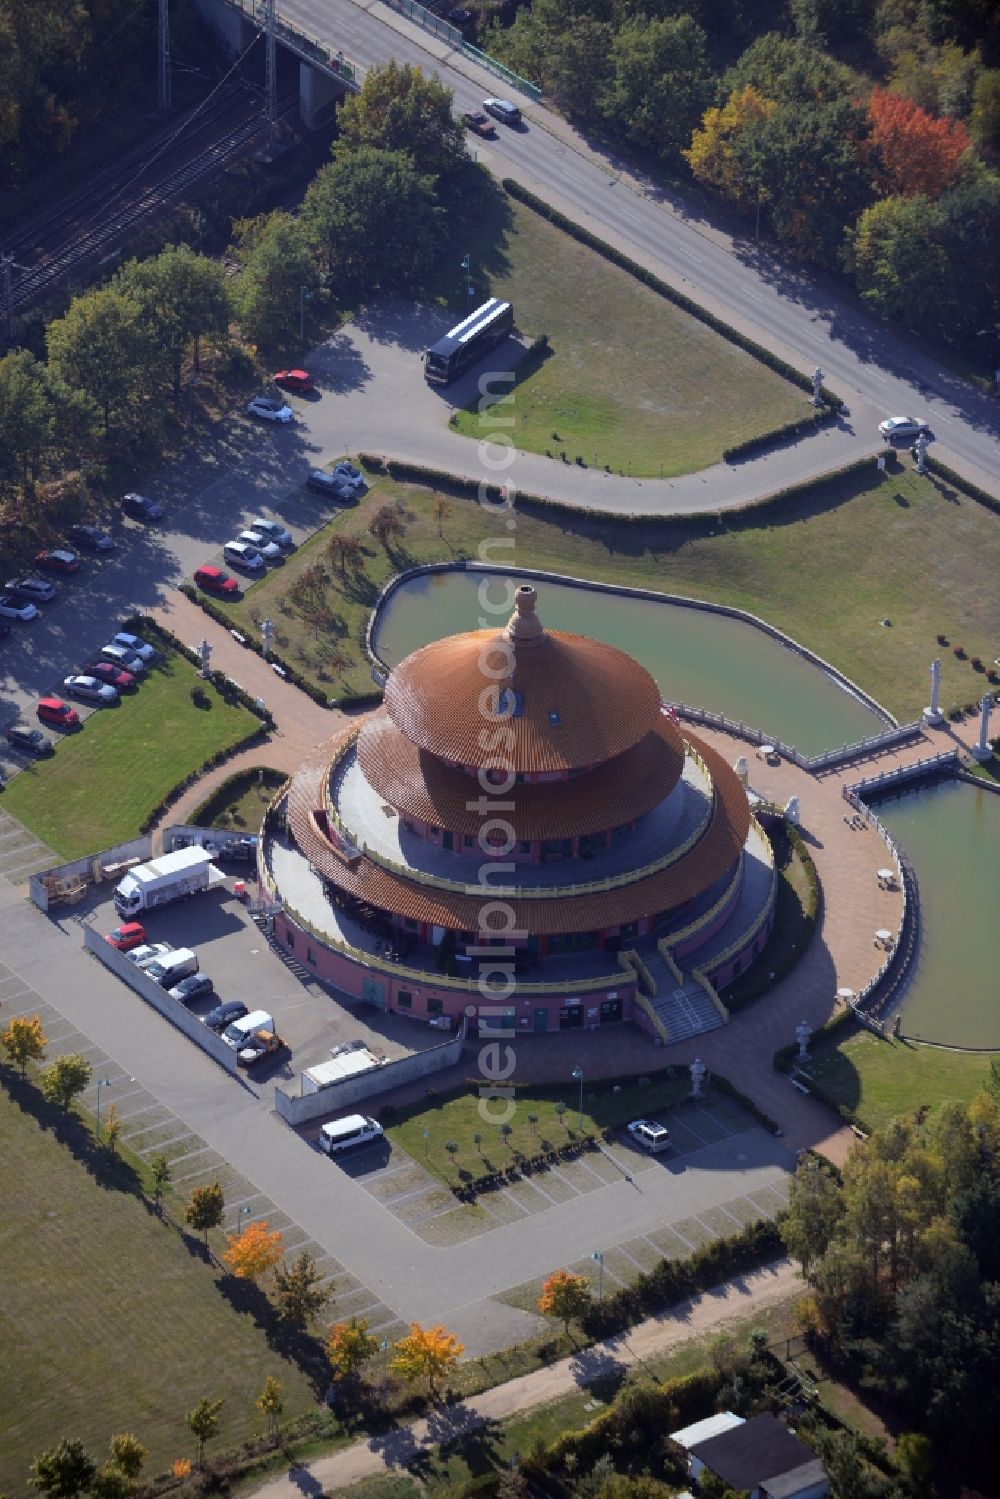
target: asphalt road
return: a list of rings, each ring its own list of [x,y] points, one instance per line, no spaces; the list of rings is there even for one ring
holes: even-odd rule
[[[808,372],[820,365],[831,387],[850,405],[861,401],[885,413],[926,416],[938,439],[935,455],[1000,493],[1000,405],[939,365],[934,357],[860,312],[819,280],[782,264],[754,243],[735,239],[691,205],[665,193],[653,183],[625,171],[608,155],[601,156],[542,105],[521,100],[526,124],[520,131],[499,126],[496,142],[474,142],[475,153],[497,176],[513,175],[580,222],[618,244],[684,290]],[[375,0],[279,0],[279,14],[366,66],[396,57],[435,72],[453,89],[460,112],[479,106],[485,94],[509,94],[509,88]]]

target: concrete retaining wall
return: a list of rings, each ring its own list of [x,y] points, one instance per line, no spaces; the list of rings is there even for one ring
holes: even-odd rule
[[[438,1046],[386,1064],[356,1076],[335,1081],[313,1092],[297,1097],[287,1094],[279,1087],[275,1087],[275,1108],[279,1116],[294,1127],[319,1117],[330,1116],[398,1087],[438,1072],[457,1063],[461,1056],[464,1039],[464,1031]]]
[[[50,878],[67,880],[82,876],[88,883],[93,882],[95,866],[99,869],[101,879],[108,867],[132,860],[146,861],[152,854],[152,840],[150,835],[144,835],[138,838],[57,866],[38,872],[30,878],[29,889],[31,899],[41,909],[47,911],[49,907],[48,895],[42,883],[43,879]]]
[[[212,1031],[128,959],[127,955],[114,948],[92,927],[84,926],[84,947],[142,998],[232,1075],[237,1073],[236,1053],[230,1048]]]

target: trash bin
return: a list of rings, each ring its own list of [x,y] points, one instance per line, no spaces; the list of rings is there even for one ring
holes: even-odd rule
[[[245,900],[246,894],[246,884],[244,880],[236,880],[233,887],[235,896],[241,900]]]

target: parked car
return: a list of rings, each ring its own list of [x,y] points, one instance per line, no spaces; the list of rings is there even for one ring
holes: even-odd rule
[[[245,542],[235,540],[226,544],[223,549],[223,555],[230,564],[252,574],[261,574],[265,569],[265,563],[260,551]]]
[[[238,533],[236,540],[256,551],[268,561],[273,562],[282,560],[284,555],[280,546],[275,542],[254,530],[248,529]]]
[[[76,728],[81,724],[78,712],[69,704],[57,697],[43,697],[39,702],[36,711],[39,718],[42,722],[50,723],[62,728]]]
[[[118,644],[113,640],[101,648],[100,657],[124,669],[137,678],[146,671],[146,663],[128,647]]]
[[[147,932],[140,922],[128,922],[119,926],[105,937],[106,942],[118,950],[123,952],[138,948],[146,942]]]
[[[669,1130],[659,1122],[648,1120],[634,1120],[627,1125],[627,1132],[632,1142],[654,1154],[669,1149],[671,1141]]]
[[[65,574],[74,574],[79,570],[81,560],[78,554],[69,549],[62,548],[44,549],[36,554],[35,565],[44,569]]]
[[[281,388],[297,392],[312,392],[315,388],[313,377],[309,372],[301,369],[281,370],[272,375],[273,383]]]
[[[359,494],[367,489],[367,481],[362,471],[348,460],[342,460],[334,466],[333,473],[343,481],[350,484]]]
[[[214,993],[214,987],[211,979],[206,975],[199,972],[184,978],[176,985],[168,990],[169,995],[183,1004],[187,1004]]]
[[[248,1014],[247,1006],[240,1001],[232,1001],[221,1004],[206,1014],[203,1018],[204,1023],[212,1030],[220,1033],[235,1021],[242,1018]]]
[[[262,420],[286,424],[294,421],[294,413],[291,408],[275,398],[264,396],[258,396],[250,400],[246,407],[247,414]]]
[[[53,600],[57,594],[56,586],[49,581],[30,575],[8,581],[5,587],[7,591],[17,597],[35,602],[47,602]]]
[[[68,677],[63,681],[64,690],[70,695],[103,705],[108,705],[117,701],[119,696],[117,688],[90,675],[77,674]]]
[[[913,438],[923,433],[930,434],[930,428],[926,420],[900,416],[885,418],[879,425],[879,434],[888,441],[900,439]]]
[[[275,521],[262,518],[255,518],[249,522],[249,529],[265,536],[271,541],[284,548],[291,548],[295,545],[293,536],[287,529],[281,526]]]
[[[337,473],[315,468],[306,479],[306,488],[332,498],[338,502],[349,505],[357,503],[358,494],[354,486]]]
[[[240,584],[237,580],[220,568],[213,565],[205,565],[196,569],[193,575],[194,581],[201,589],[230,598],[237,597],[240,592]]]
[[[74,543],[86,550],[97,553],[105,553],[115,549],[117,544],[112,536],[98,527],[87,523],[82,523],[69,526],[67,534]]]
[[[87,665],[85,669],[87,674],[96,678],[100,681],[109,684],[120,692],[130,690],[136,685],[137,679],[134,674],[109,661],[97,660]]]
[[[128,493],[123,498],[120,506],[126,515],[147,523],[159,521],[164,517],[165,512],[163,506],[146,496],[136,493]]]
[[[5,593],[0,596],[0,617],[14,619],[26,622],[33,620],[38,617],[39,612],[36,605],[29,600],[19,598],[11,593]]]
[[[170,943],[158,942],[131,949],[127,954],[130,961],[143,970],[149,965],[159,960],[172,950]]]
[[[124,648],[137,657],[144,663],[148,663],[156,657],[156,649],[141,638],[127,631],[119,631],[113,635],[111,643]]]
[[[36,757],[48,756],[54,752],[53,742],[39,730],[30,725],[17,723],[5,730],[6,741],[12,748]]]
[[[511,125],[519,124],[522,118],[520,109],[510,101],[502,98],[488,98],[483,101],[483,108],[487,113],[506,124]]]
[[[462,114],[461,119],[466,128],[480,136],[489,139],[495,139],[497,135],[496,129],[489,117],[484,112],[471,112]]]

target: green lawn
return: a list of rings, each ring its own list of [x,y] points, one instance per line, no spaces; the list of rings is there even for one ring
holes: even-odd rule
[[[176,1457],[195,1457],[195,1443],[185,1424],[186,1413],[203,1397],[224,1398],[220,1433],[213,1447],[220,1453],[262,1430],[253,1404],[268,1373],[282,1381],[288,1419],[314,1403],[311,1385],[297,1365],[269,1346],[267,1334],[253,1310],[235,1311],[219,1289],[220,1271],[188,1247],[177,1228],[156,1219],[135,1187],[127,1165],[108,1168],[96,1157],[88,1127],[72,1114],[57,1139],[55,1114],[17,1084],[0,1091],[0,1202],[0,1280],[6,1289],[0,1305],[0,1345],[4,1350],[5,1394],[0,1419],[0,1486],[11,1499],[28,1499],[28,1468],[38,1453],[64,1436],[81,1438],[93,1455],[103,1457],[111,1434],[132,1430],[148,1448],[147,1476],[163,1473]]]
[[[490,1123],[488,1118],[500,1119],[505,1100],[486,1100],[481,1111],[479,1094],[471,1090],[410,1107],[383,1121],[390,1139],[449,1185],[512,1164],[515,1151],[528,1156],[573,1141],[579,1134],[578,1088],[575,1083],[566,1087],[516,1089],[509,1136],[504,1137],[500,1122]],[[690,1095],[690,1081],[685,1071],[675,1076],[656,1075],[645,1088],[633,1083],[621,1084],[616,1094],[607,1080],[590,1088],[584,1080],[583,1132],[595,1133],[633,1118],[672,1107]],[[459,1146],[454,1155],[445,1150],[445,1141]],[[500,1047],[499,1067],[503,1060],[503,1042]],[[566,1105],[561,1116],[556,1105]],[[534,1125],[528,1117],[538,1116]]]
[[[670,476],[699,470],[721,461],[723,449],[809,414],[808,397],[751,356],[525,207],[515,203],[505,225],[487,211],[479,241],[487,266],[473,248],[477,292],[512,300],[519,331],[530,339],[547,333],[552,354],[515,387],[512,436],[518,448],[636,475]],[[478,411],[463,411],[452,419],[458,430],[478,439],[482,431]]]
[[[263,766],[241,774],[239,784],[227,790],[224,797],[220,791],[213,794],[190,816],[193,825],[229,830],[246,835],[259,834],[264,812],[274,798],[275,792],[287,778],[286,773]]]
[[[94,711],[75,734],[57,740],[55,757],[31,763],[8,784],[3,794],[5,809],[67,860],[137,837],[142,821],[174,786],[216,753],[237,744],[259,726],[259,720],[245,708],[225,703],[213,686],[205,684],[209,706],[196,707],[190,693],[199,680],[194,667],[180,655],[167,651],[147,674],[134,694],[126,694],[116,707]]]
[[[572,513],[534,512],[524,504],[518,514],[511,563],[616,583],[670,591],[747,608],[824,656],[902,719],[916,717],[927,699],[929,660],[942,658],[942,704],[970,702],[983,691],[983,677],[936,642],[938,631],[973,655],[992,661],[1000,628],[994,560],[1000,547],[1000,519],[947,485],[908,471],[880,476],[875,471],[821,482],[800,497],[777,503],[756,520],[723,519],[722,530],[715,515],[668,528],[651,522],[598,523]],[[372,603],[387,579],[409,564],[472,557],[497,524],[485,509],[465,499],[447,498],[443,514],[435,513],[440,497],[428,489],[376,477],[362,505],[344,512],[226,611],[235,626],[252,634],[265,614],[277,621],[279,653],[333,695],[371,690],[371,679],[361,642]],[[405,533],[388,552],[367,531],[375,508],[398,501],[405,511]],[[357,567],[342,575],[326,548],[337,534],[356,539],[364,549]],[[318,565],[323,572],[315,596],[297,604],[290,594],[301,574]],[[334,646],[346,659],[334,670],[329,661]]]
[[[967,1100],[986,1083],[990,1066],[989,1055],[956,1052],[881,1040],[868,1033],[860,1033],[837,1046],[818,1050],[807,1070],[841,1103],[848,1105],[870,1128],[880,1127],[894,1117],[911,1114],[921,1106],[935,1107],[948,1100]]]

